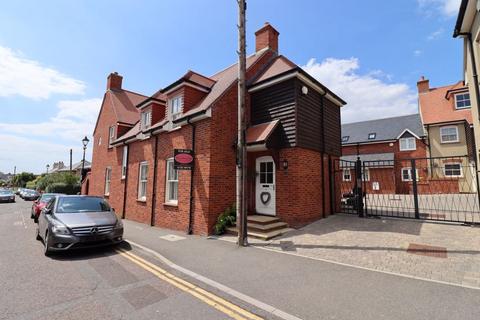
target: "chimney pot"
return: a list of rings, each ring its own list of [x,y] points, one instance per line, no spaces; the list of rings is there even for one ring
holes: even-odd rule
[[[256,40],[256,52],[268,47],[272,50],[278,53],[278,40],[279,32],[272,26],[271,26],[269,22],[265,22],[263,27],[259,29],[259,30],[255,32]]]
[[[117,90],[121,90],[122,88],[122,83],[123,77],[116,72],[112,72],[107,78],[107,90],[111,90],[112,89]]]

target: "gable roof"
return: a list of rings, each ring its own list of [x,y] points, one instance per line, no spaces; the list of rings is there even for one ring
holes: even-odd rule
[[[345,124],[342,125],[342,145],[345,145],[359,143],[366,143],[395,140],[407,129],[412,133],[419,137],[423,137],[425,136],[419,113],[410,115],[388,118],[365,121]],[[369,133],[375,133],[375,139],[368,139]],[[348,141],[343,141],[343,137],[349,136]]]
[[[269,67],[258,77],[252,83],[252,85],[254,85],[265,80],[276,76],[292,70],[298,67],[295,63],[292,62],[284,56],[280,55],[274,59],[273,63],[271,63]]]
[[[110,89],[106,91],[102,103],[101,109],[98,115],[94,131],[95,132],[97,128],[100,115],[103,109],[105,102],[108,97],[111,104],[112,109],[116,117],[116,122],[133,125],[138,121],[139,117],[139,112],[136,105],[143,101],[148,97],[144,95],[123,89],[117,90]]]
[[[467,91],[468,87],[464,85],[463,81],[460,81],[454,84],[436,88],[430,88],[429,91],[419,94],[419,110],[424,124],[431,124],[465,120],[470,124],[473,120],[470,108],[458,110],[455,107],[455,98],[453,93]]]

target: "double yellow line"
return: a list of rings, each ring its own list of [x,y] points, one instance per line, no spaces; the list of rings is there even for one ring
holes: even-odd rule
[[[116,249],[116,252],[146,270],[150,272],[160,279],[165,281],[185,292],[190,294],[205,303],[234,319],[239,320],[262,320],[264,319],[226,300],[203,289],[172,274],[140,257],[122,249]]]

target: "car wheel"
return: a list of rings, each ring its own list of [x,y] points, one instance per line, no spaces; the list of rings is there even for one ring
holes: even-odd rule
[[[41,236],[40,235],[38,226],[37,225],[36,232],[36,240],[40,241],[41,240]]]
[[[31,211],[31,219],[34,219],[35,218],[33,208]]]
[[[44,252],[45,256],[49,256],[51,253],[51,251],[49,245],[48,246],[49,240],[49,236],[48,232],[47,232],[44,239]]]

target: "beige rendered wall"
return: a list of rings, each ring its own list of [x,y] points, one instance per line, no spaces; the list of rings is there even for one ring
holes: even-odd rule
[[[459,142],[451,143],[441,143],[440,130],[441,126],[430,126],[428,130],[429,137],[430,141],[431,157],[442,157],[465,156],[468,154],[467,144],[466,139],[465,128],[463,124],[456,124],[454,125],[448,125],[448,127],[453,126],[457,127],[459,136]]]

